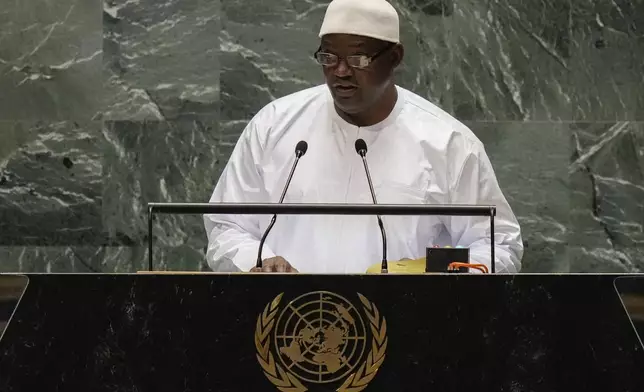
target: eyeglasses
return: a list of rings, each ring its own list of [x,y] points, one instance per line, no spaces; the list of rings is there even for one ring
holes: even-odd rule
[[[363,69],[367,67],[380,56],[394,46],[396,44],[391,44],[386,47],[372,56],[360,55],[346,56],[346,61],[349,66],[353,68]],[[337,65],[339,61],[339,57],[334,54],[321,51],[320,47],[314,54],[315,60],[321,65],[327,67],[332,67]]]

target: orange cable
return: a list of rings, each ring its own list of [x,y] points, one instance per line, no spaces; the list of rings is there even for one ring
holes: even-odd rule
[[[454,270],[462,267],[469,268],[473,268],[478,270],[484,273],[489,273],[488,267],[482,264],[473,264],[457,262],[453,262],[448,265],[448,270]]]

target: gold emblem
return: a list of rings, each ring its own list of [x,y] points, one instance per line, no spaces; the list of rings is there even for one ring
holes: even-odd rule
[[[358,392],[366,388],[373,379],[384,360],[387,343],[387,328],[385,318],[380,315],[376,306],[361,294],[357,294],[362,306],[360,307],[366,316],[366,324],[359,309],[344,297],[327,291],[315,291],[300,296],[285,305],[280,313],[280,303],[284,293],[280,293],[273,301],[267,304],[263,312],[257,319],[255,338],[257,357],[266,377],[282,392],[303,392],[308,390],[305,384],[323,384],[338,383],[337,392]],[[367,330],[372,337],[369,341]]]

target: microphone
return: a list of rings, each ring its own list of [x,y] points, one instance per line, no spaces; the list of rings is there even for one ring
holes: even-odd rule
[[[372,198],[374,204],[378,204],[377,201],[371,178],[366,159],[367,147],[366,142],[362,139],[357,139],[355,143],[355,148],[357,153],[361,156],[365,170]],[[384,226],[380,215],[377,215],[378,224],[380,228],[382,240],[382,248],[383,246],[382,256],[381,273],[388,273],[387,253],[386,236]]]
[[[283,201],[286,193],[291,181],[293,175],[300,158],[305,154],[308,148],[307,142],[302,140],[298,142],[295,148],[295,160],[294,162],[280,198],[279,201],[280,205]],[[261,239],[258,251],[256,266],[258,268],[262,268],[262,252],[264,243],[268,234],[274,225],[276,221],[276,214],[274,214],[269,225],[265,231]]]

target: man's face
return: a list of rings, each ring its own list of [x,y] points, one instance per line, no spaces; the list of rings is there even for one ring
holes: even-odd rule
[[[329,34],[322,38],[319,52],[337,56],[336,64],[322,66],[326,82],[338,108],[347,114],[355,114],[363,112],[374,104],[382,95],[389,83],[395,67],[400,61],[398,48],[392,44],[367,37],[344,34]],[[354,67],[349,64],[357,65],[358,58],[348,59],[347,57],[361,55],[370,58],[377,55],[366,68]]]

